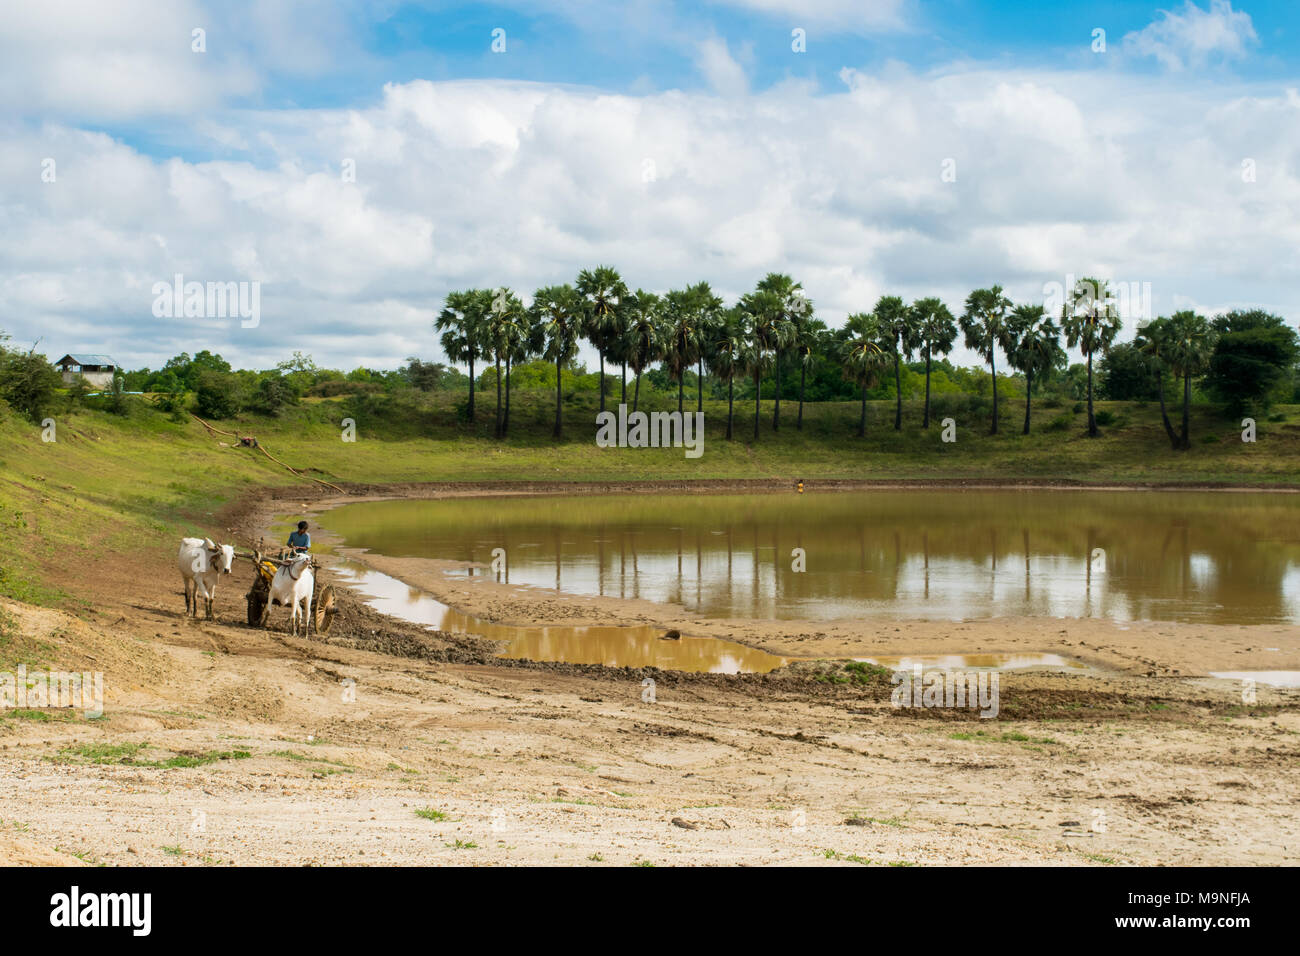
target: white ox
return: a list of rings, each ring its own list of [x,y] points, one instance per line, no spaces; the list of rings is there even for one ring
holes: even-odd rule
[[[214,620],[213,605],[219,575],[231,573],[234,551],[232,545],[217,545],[209,538],[183,538],[177,560],[184,584],[187,615],[197,618],[199,597],[204,600],[206,620]]]
[[[279,567],[270,583],[268,606],[279,603],[290,607],[291,627],[292,634],[296,637],[303,609],[299,605],[305,605],[305,636],[310,637],[314,575],[311,559],[308,555],[299,555],[289,564]]]

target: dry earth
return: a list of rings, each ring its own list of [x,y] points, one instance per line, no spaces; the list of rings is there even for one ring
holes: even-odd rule
[[[1293,864],[1300,859],[1300,693],[1259,687],[1257,704],[1243,705],[1237,684],[1200,677],[1207,669],[1297,668],[1295,629],[1112,628],[1047,620],[969,624],[965,630],[903,622],[868,633],[722,622],[716,633],[788,655],[862,653],[933,653],[973,648],[1051,651],[1085,659],[1100,669],[1089,675],[1027,673],[1002,676],[999,718],[982,721],[970,711],[895,709],[887,677],[854,678],[834,664],[802,662],[769,675],[721,676],[494,662],[492,646],[470,637],[426,633],[347,599],[327,642],[290,638],[280,608],[268,632],[241,623],[250,567],[244,562],[217,596],[217,622],[186,622],[171,545],[151,545],[89,569],[55,566],[50,575],[92,605],[80,616],[5,602],[25,648],[57,667],[104,672],[106,715],[5,713],[0,729],[0,861],[20,863],[184,864],[895,864]],[[501,620],[671,621],[680,609],[601,607],[553,594],[544,603],[460,580],[453,604]],[[225,523],[250,536],[302,493],[250,502],[225,516]],[[656,679],[656,701],[641,699],[646,676]]]

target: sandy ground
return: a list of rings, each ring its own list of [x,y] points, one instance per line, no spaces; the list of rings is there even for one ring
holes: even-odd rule
[[[90,721],[78,713],[4,714],[0,728],[0,859],[7,863],[208,864],[705,864],[932,865],[970,863],[1142,864],[1280,864],[1300,861],[1300,693],[1260,687],[1254,704],[1244,704],[1238,684],[1198,676],[1209,669],[1295,668],[1296,634],[1274,629],[1104,629],[1073,622],[995,622],[960,631],[903,622],[866,634],[717,623],[727,636],[805,656],[865,646],[879,654],[1001,648],[1066,653],[1099,665],[1093,675],[1033,673],[1002,676],[999,718],[981,721],[973,711],[894,709],[887,677],[847,681],[836,665],[804,662],[769,675],[723,676],[498,663],[481,640],[420,632],[347,600],[326,642],[289,638],[281,608],[266,632],[242,624],[249,566],[243,563],[217,596],[217,622],[186,622],[171,544],[102,564],[93,579],[71,567],[51,569],[94,607],[81,617],[5,602],[25,641],[59,666],[105,673],[105,717]],[[557,596],[521,609],[519,597],[461,580],[454,603],[463,610],[518,620],[676,620],[674,609],[598,608]],[[260,501],[228,519],[247,534],[286,506],[284,499]],[[643,699],[645,677],[656,679],[654,702]]]

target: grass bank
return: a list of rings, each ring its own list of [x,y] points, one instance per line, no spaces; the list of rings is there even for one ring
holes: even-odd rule
[[[752,441],[753,407],[736,406],[736,441],[725,441],[726,403],[707,402],[704,455],[688,460],[681,449],[601,449],[594,444],[596,396],[586,392],[565,399],[565,439],[552,439],[553,397],[540,392],[513,395],[511,435],[502,441],[492,437],[493,405],[482,395],[475,426],[456,417],[461,394],[436,394],[418,409],[353,406],[334,401],[310,402],[274,419],[249,416],[217,426],[256,437],[282,461],[334,483],[509,480],[558,481],[725,479],[932,479],[1280,487],[1300,483],[1300,407],[1284,406],[1258,425],[1258,442],[1242,443],[1240,424],[1205,406],[1193,410],[1191,451],[1170,451],[1154,404],[1098,403],[1111,422],[1095,440],[1085,436],[1086,415],[1070,406],[1037,409],[1032,435],[1019,434],[1023,405],[1005,405],[1000,435],[991,437],[985,416],[954,409],[957,441],[944,444],[938,424],[921,430],[919,407],[905,404],[903,431],[892,430],[893,405],[871,403],[867,438],[856,437],[857,403],[805,405],[802,431],[795,428],[796,405],[783,403],[781,430],[771,431],[772,405],[764,402],[759,440]],[[107,555],[133,553],[142,545],[191,533],[221,532],[214,517],[224,504],[262,486],[308,485],[256,452],[210,435],[197,422],[177,423],[139,406],[127,418],[87,409],[55,417],[53,441],[43,441],[43,430],[7,411],[0,420],[0,525],[7,543],[0,561],[0,593],[28,603],[76,605],[74,568]],[[354,419],[356,441],[344,441],[343,419]]]

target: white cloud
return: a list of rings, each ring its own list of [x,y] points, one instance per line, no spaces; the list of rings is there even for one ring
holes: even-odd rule
[[[1188,67],[1202,67],[1213,58],[1238,59],[1247,55],[1248,47],[1259,42],[1250,15],[1243,11],[1233,9],[1231,0],[1210,0],[1208,8],[1203,9],[1190,0],[1184,0],[1184,6],[1178,11],[1160,11],[1160,17],[1142,30],[1127,34],[1122,40],[1122,50],[1142,56],[1153,57],[1168,69],[1178,71]]]
[[[191,136],[257,144],[255,158],[203,162],[151,158],[108,136],[58,124],[0,123],[0,323],[21,342],[44,335],[43,349],[105,351],[130,365],[155,364],[178,352],[212,347],[238,362],[266,367],[298,348],[327,363],[394,365],[410,354],[439,358],[430,322],[448,289],[507,284],[526,294],[598,263],[614,263],[632,285],[661,290],[705,278],[732,300],[770,269],[794,273],[832,325],[887,292],[912,297],[938,293],[956,309],[975,286],[1001,281],[1019,301],[1040,299],[1043,285],[1070,272],[1152,283],[1157,311],[1181,301],[1250,303],[1300,314],[1300,262],[1286,251],[1300,246],[1300,98],[1292,89],[1180,84],[1095,71],[1035,72],[988,69],[934,74],[843,72],[844,89],[828,96],[794,84],[735,98],[677,91],[637,96],[508,81],[389,84],[369,109],[222,112],[193,125]],[[150,286],[179,272],[193,280],[262,282],[262,325],[152,317]],[[57,159],[57,182],[40,182],[43,157]],[[1256,162],[1257,182],[1241,181],[1245,149]],[[341,178],[343,158],[356,159],[356,183]],[[956,182],[940,178],[945,158],[955,163]]]
[[[714,91],[724,96],[741,96],[748,92],[748,79],[743,67],[731,54],[725,40],[715,37],[709,37],[698,43],[695,62],[698,68]]]
[[[263,0],[251,5],[195,0],[113,0],[44,0],[34,3],[7,4],[0,20],[0,109],[35,116],[54,115],[110,121],[217,109],[234,100],[256,98],[269,75],[313,76],[334,67],[342,57],[355,64],[363,59],[348,21],[352,4],[321,4],[306,0]],[[195,51],[195,30],[202,30],[202,52]]]

